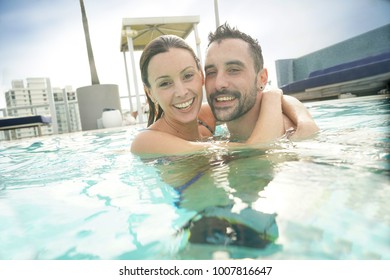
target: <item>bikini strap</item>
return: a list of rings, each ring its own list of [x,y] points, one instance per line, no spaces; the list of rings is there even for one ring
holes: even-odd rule
[[[214,134],[214,131],[205,123],[199,119],[197,121],[199,122],[197,123],[205,127],[213,134]]]

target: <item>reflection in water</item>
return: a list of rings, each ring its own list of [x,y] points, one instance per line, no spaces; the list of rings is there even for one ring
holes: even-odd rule
[[[245,209],[238,214],[232,213],[230,208],[216,207],[212,207],[203,211],[202,213],[198,213],[182,230],[190,230],[189,242],[195,243],[219,245],[230,246],[228,245],[239,246],[243,246],[251,248],[264,248],[270,243],[276,240],[278,236],[278,231],[275,219],[276,214],[268,214],[259,212],[249,208]]]
[[[263,213],[252,208],[252,204],[258,201],[259,195],[273,178],[273,168],[277,161],[271,153],[258,150],[242,150],[233,152],[223,150],[219,150],[214,153],[171,158],[152,162],[154,166],[158,168],[161,176],[165,182],[174,187],[178,194],[178,199],[175,204],[181,210],[185,209],[193,214],[189,221],[177,231],[179,235],[188,236],[188,242],[195,244],[205,244],[223,246],[240,246],[251,248],[262,249],[276,240],[278,236],[278,230],[275,218],[276,214]]]

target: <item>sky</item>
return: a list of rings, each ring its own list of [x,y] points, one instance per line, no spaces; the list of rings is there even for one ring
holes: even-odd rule
[[[222,0],[218,0],[219,20],[221,24],[227,22],[257,39],[262,46],[265,63],[272,85],[277,86],[274,60],[299,57],[390,23],[390,0]],[[91,85],[91,80],[79,0],[0,0],[0,108],[5,107],[4,93],[10,89],[12,80],[34,77],[50,77],[52,87],[63,87],[70,85],[75,88]],[[120,95],[128,95],[123,54],[120,51],[120,42],[122,18],[130,18],[180,16],[200,16],[198,30],[201,42],[201,59],[205,57],[208,33],[216,28],[214,0],[84,0],[97,70],[101,84],[118,84]],[[195,37],[191,32],[187,41],[195,48]],[[131,76],[130,56],[126,58]],[[135,54],[137,68],[140,51]],[[132,87],[132,76],[130,82]]]

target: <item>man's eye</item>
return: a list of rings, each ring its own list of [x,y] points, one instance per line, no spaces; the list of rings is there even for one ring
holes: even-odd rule
[[[208,77],[212,76],[216,74],[216,71],[208,71],[204,74]]]
[[[240,69],[236,68],[232,68],[228,69],[228,72],[231,73],[236,73],[240,71]]]

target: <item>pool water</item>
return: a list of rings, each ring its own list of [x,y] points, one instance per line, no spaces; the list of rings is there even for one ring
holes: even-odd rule
[[[129,152],[130,142],[143,126],[134,126],[6,142],[0,142],[0,259],[207,259],[230,258],[305,259],[390,259],[390,186],[389,182],[390,168],[389,140],[390,116],[390,100],[388,96],[372,96],[306,104],[322,131],[313,139],[297,142],[282,140],[272,149],[255,151],[251,150],[229,151],[217,148],[195,155],[151,159],[143,161]]]

